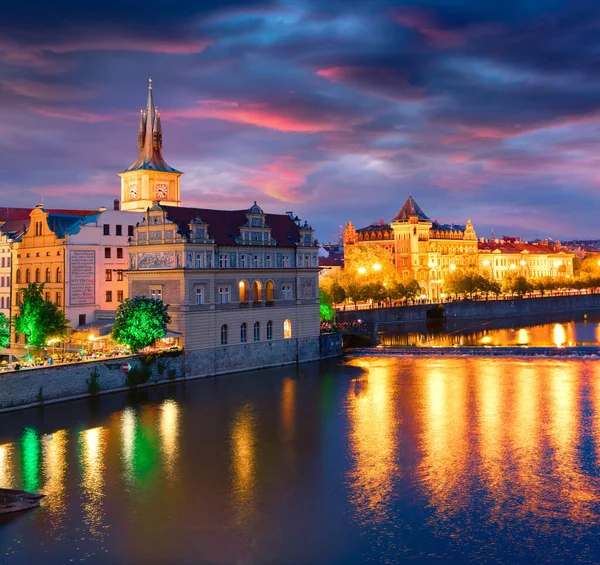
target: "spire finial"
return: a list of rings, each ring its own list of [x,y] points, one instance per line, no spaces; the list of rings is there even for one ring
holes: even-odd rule
[[[153,78],[149,77],[149,90],[152,90],[152,79]]]

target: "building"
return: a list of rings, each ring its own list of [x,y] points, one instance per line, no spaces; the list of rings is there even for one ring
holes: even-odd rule
[[[477,236],[469,219],[466,225],[442,224],[431,220],[410,195],[390,224],[382,222],[358,229],[354,228],[352,222],[348,222],[344,231],[344,249],[348,250],[352,245],[365,245],[382,247],[390,253],[390,260],[396,267],[398,275],[402,278],[409,278],[417,280],[426,294],[433,299],[437,299],[441,293],[441,283],[446,275],[456,269],[477,269]]]
[[[127,296],[127,283],[124,274],[128,267],[127,242],[134,232],[135,224],[143,218],[141,214],[118,210],[118,201],[114,210],[46,210],[40,205],[30,211],[29,225],[12,243],[12,293],[13,315],[18,312],[17,296],[19,289],[24,288],[30,283],[44,283],[45,298],[62,308],[73,330],[93,330],[95,325],[110,325],[110,321],[98,324],[102,319],[114,317],[114,312],[119,302]]]
[[[487,240],[482,239],[478,244],[478,262],[479,272],[498,281],[503,281],[508,274],[516,273],[527,278],[556,277],[573,277],[573,262],[575,254],[568,250],[563,249],[560,245],[538,242],[530,243],[524,242],[517,238],[504,237],[503,239]]]

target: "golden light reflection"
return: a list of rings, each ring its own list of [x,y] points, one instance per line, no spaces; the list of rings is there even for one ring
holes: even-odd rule
[[[81,484],[83,492],[82,496],[83,518],[92,535],[99,536],[103,534],[104,517],[103,502],[105,495],[104,470],[105,466],[104,459],[104,454],[106,446],[107,428],[98,427],[80,432],[82,479]]]
[[[362,368],[367,374],[356,381],[354,386],[349,388],[347,399],[350,424],[349,436],[353,462],[349,475],[352,503],[356,509],[356,515],[362,523],[376,523],[384,520],[390,508],[390,497],[395,479],[399,478],[400,470],[396,461],[397,437],[395,426],[397,422],[395,412],[393,382],[397,382],[395,378],[395,360],[382,358],[377,360],[369,359],[354,359],[350,364]]]
[[[423,376],[422,395],[422,444],[423,456],[420,468],[423,483],[433,504],[441,515],[448,518],[461,510],[467,504],[470,492],[466,471],[468,467],[468,453],[467,396],[466,381],[468,377],[468,361],[460,359],[443,359],[435,362]]]
[[[136,427],[136,416],[134,410],[128,406],[121,414],[121,434],[122,454],[123,472],[126,481],[131,484],[134,480],[133,460],[134,452],[134,446]]]
[[[14,451],[14,444],[9,443],[0,445],[0,488],[15,488],[15,476],[13,467],[14,463],[13,459]]]
[[[163,456],[166,475],[172,480],[177,476],[177,461],[179,450],[179,444],[180,408],[174,400],[170,399],[163,402],[160,407],[160,432]]]
[[[600,343],[600,323],[599,323],[596,328],[595,337],[596,335],[596,342],[599,343]]]
[[[553,328],[553,340],[555,345],[560,348],[566,343],[566,333],[563,325],[559,324],[555,324]]]
[[[283,380],[281,398],[281,412],[282,426],[284,438],[289,443],[293,438],[295,430],[295,390],[296,382],[292,379],[287,377]]]
[[[596,456],[596,465],[600,467],[600,364],[596,362],[591,362],[590,367],[591,377],[590,381],[591,385],[591,390],[590,392],[593,409],[593,418],[592,422],[594,443]]]
[[[232,464],[233,476],[233,489],[235,505],[240,525],[245,528],[253,513],[255,497],[257,460],[256,455],[256,445],[257,423],[255,413],[251,405],[245,404],[238,411],[232,424],[231,435]]]
[[[62,429],[51,434],[42,435],[43,463],[43,472],[45,481],[42,491],[46,496],[45,507],[51,516],[54,527],[59,527],[66,511],[66,502],[65,498],[66,488],[67,454],[68,434],[67,430]]]
[[[528,344],[530,339],[529,336],[529,332],[526,328],[522,328],[517,331],[517,344],[520,345],[526,345]]]

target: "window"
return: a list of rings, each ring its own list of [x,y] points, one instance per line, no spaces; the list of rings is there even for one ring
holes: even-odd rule
[[[59,292],[57,292],[55,296],[56,296],[56,300],[55,301],[57,306],[60,307],[61,305],[61,293]]]
[[[247,285],[244,281],[240,281],[239,284],[239,301],[243,303],[248,301],[248,290]]]
[[[105,301],[108,302],[112,302],[112,292],[113,291],[109,290],[107,292],[106,290]]]
[[[255,254],[253,258],[253,267],[255,268],[259,268],[259,255],[257,254]]]
[[[122,302],[124,299],[124,291],[122,290],[118,290],[117,293],[117,300],[118,302]]]
[[[247,325],[245,322],[241,324],[240,331],[240,339],[241,343],[246,343],[247,341]]]
[[[203,264],[202,258],[202,254],[200,253],[196,253],[196,258],[195,256],[196,262],[196,269],[202,269],[202,262]]]
[[[272,256],[270,255],[266,255],[266,268],[272,268]]]
[[[51,274],[50,273],[50,268],[46,268],[45,277],[45,282],[49,283],[50,281]]]
[[[223,324],[221,328],[221,345],[226,345],[228,340],[228,328],[226,324]]]
[[[30,283],[31,282],[30,277],[30,271],[28,268],[26,271],[25,277],[25,281],[26,283]]]
[[[287,318],[284,322],[284,338],[289,340],[292,336],[292,327],[291,320]]]
[[[219,303],[229,303],[230,301],[230,292],[229,287],[219,287],[218,290],[219,299]]]
[[[162,300],[162,288],[151,288],[150,291],[150,298],[154,300]]]
[[[108,224],[104,224],[103,227],[103,235],[107,236],[110,235],[110,225]]]
[[[36,283],[40,283],[41,282],[40,277],[40,270],[38,267],[35,272],[35,281]]]
[[[292,298],[291,293],[291,285],[282,285],[282,296],[283,300],[289,300]]]
[[[79,314],[79,324],[77,325],[81,326],[85,324],[86,324],[86,314]]]
[[[196,288],[196,305],[201,305],[204,303],[203,298],[203,288]]]
[[[116,250],[117,254],[117,259],[122,259],[123,257],[123,248],[119,248],[119,246]]]
[[[245,254],[241,254],[240,257],[240,268],[246,268],[246,256]]]
[[[116,225],[116,235],[118,236],[122,236],[122,225]]]
[[[229,268],[229,255],[225,254],[220,254],[219,257],[219,267],[220,269],[224,269]]]
[[[289,268],[290,266],[290,258],[288,255],[284,255],[282,258],[282,267],[285,268]]]
[[[110,259],[111,257],[111,248],[107,247],[104,250],[104,255],[106,259]]]
[[[105,272],[105,281],[112,281],[112,269],[106,269]]]
[[[117,281],[123,281],[124,279],[123,270],[117,270]]]
[[[266,301],[269,302],[273,302],[274,300],[274,285],[272,281],[267,281],[265,286],[266,294]]]
[[[260,324],[257,320],[254,325],[254,341],[260,341]]]
[[[17,268],[15,280],[18,285],[21,281],[21,273],[19,268],[18,270]]]
[[[266,327],[267,331],[266,339],[268,340],[272,340],[273,338],[273,322],[270,320],[269,320]]]
[[[134,235],[134,226],[132,225],[128,225],[128,236],[131,237]]]
[[[45,292],[45,300],[48,302],[50,302],[51,298],[50,296],[50,292]]]

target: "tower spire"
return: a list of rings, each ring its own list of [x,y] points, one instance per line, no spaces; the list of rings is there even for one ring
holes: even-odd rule
[[[138,132],[138,143],[139,153],[136,161],[124,172],[135,170],[153,170],[169,172],[179,172],[169,166],[164,160],[162,156],[162,131],[160,119],[160,115],[154,103],[152,79],[149,77],[146,109],[141,111],[140,122]]]

